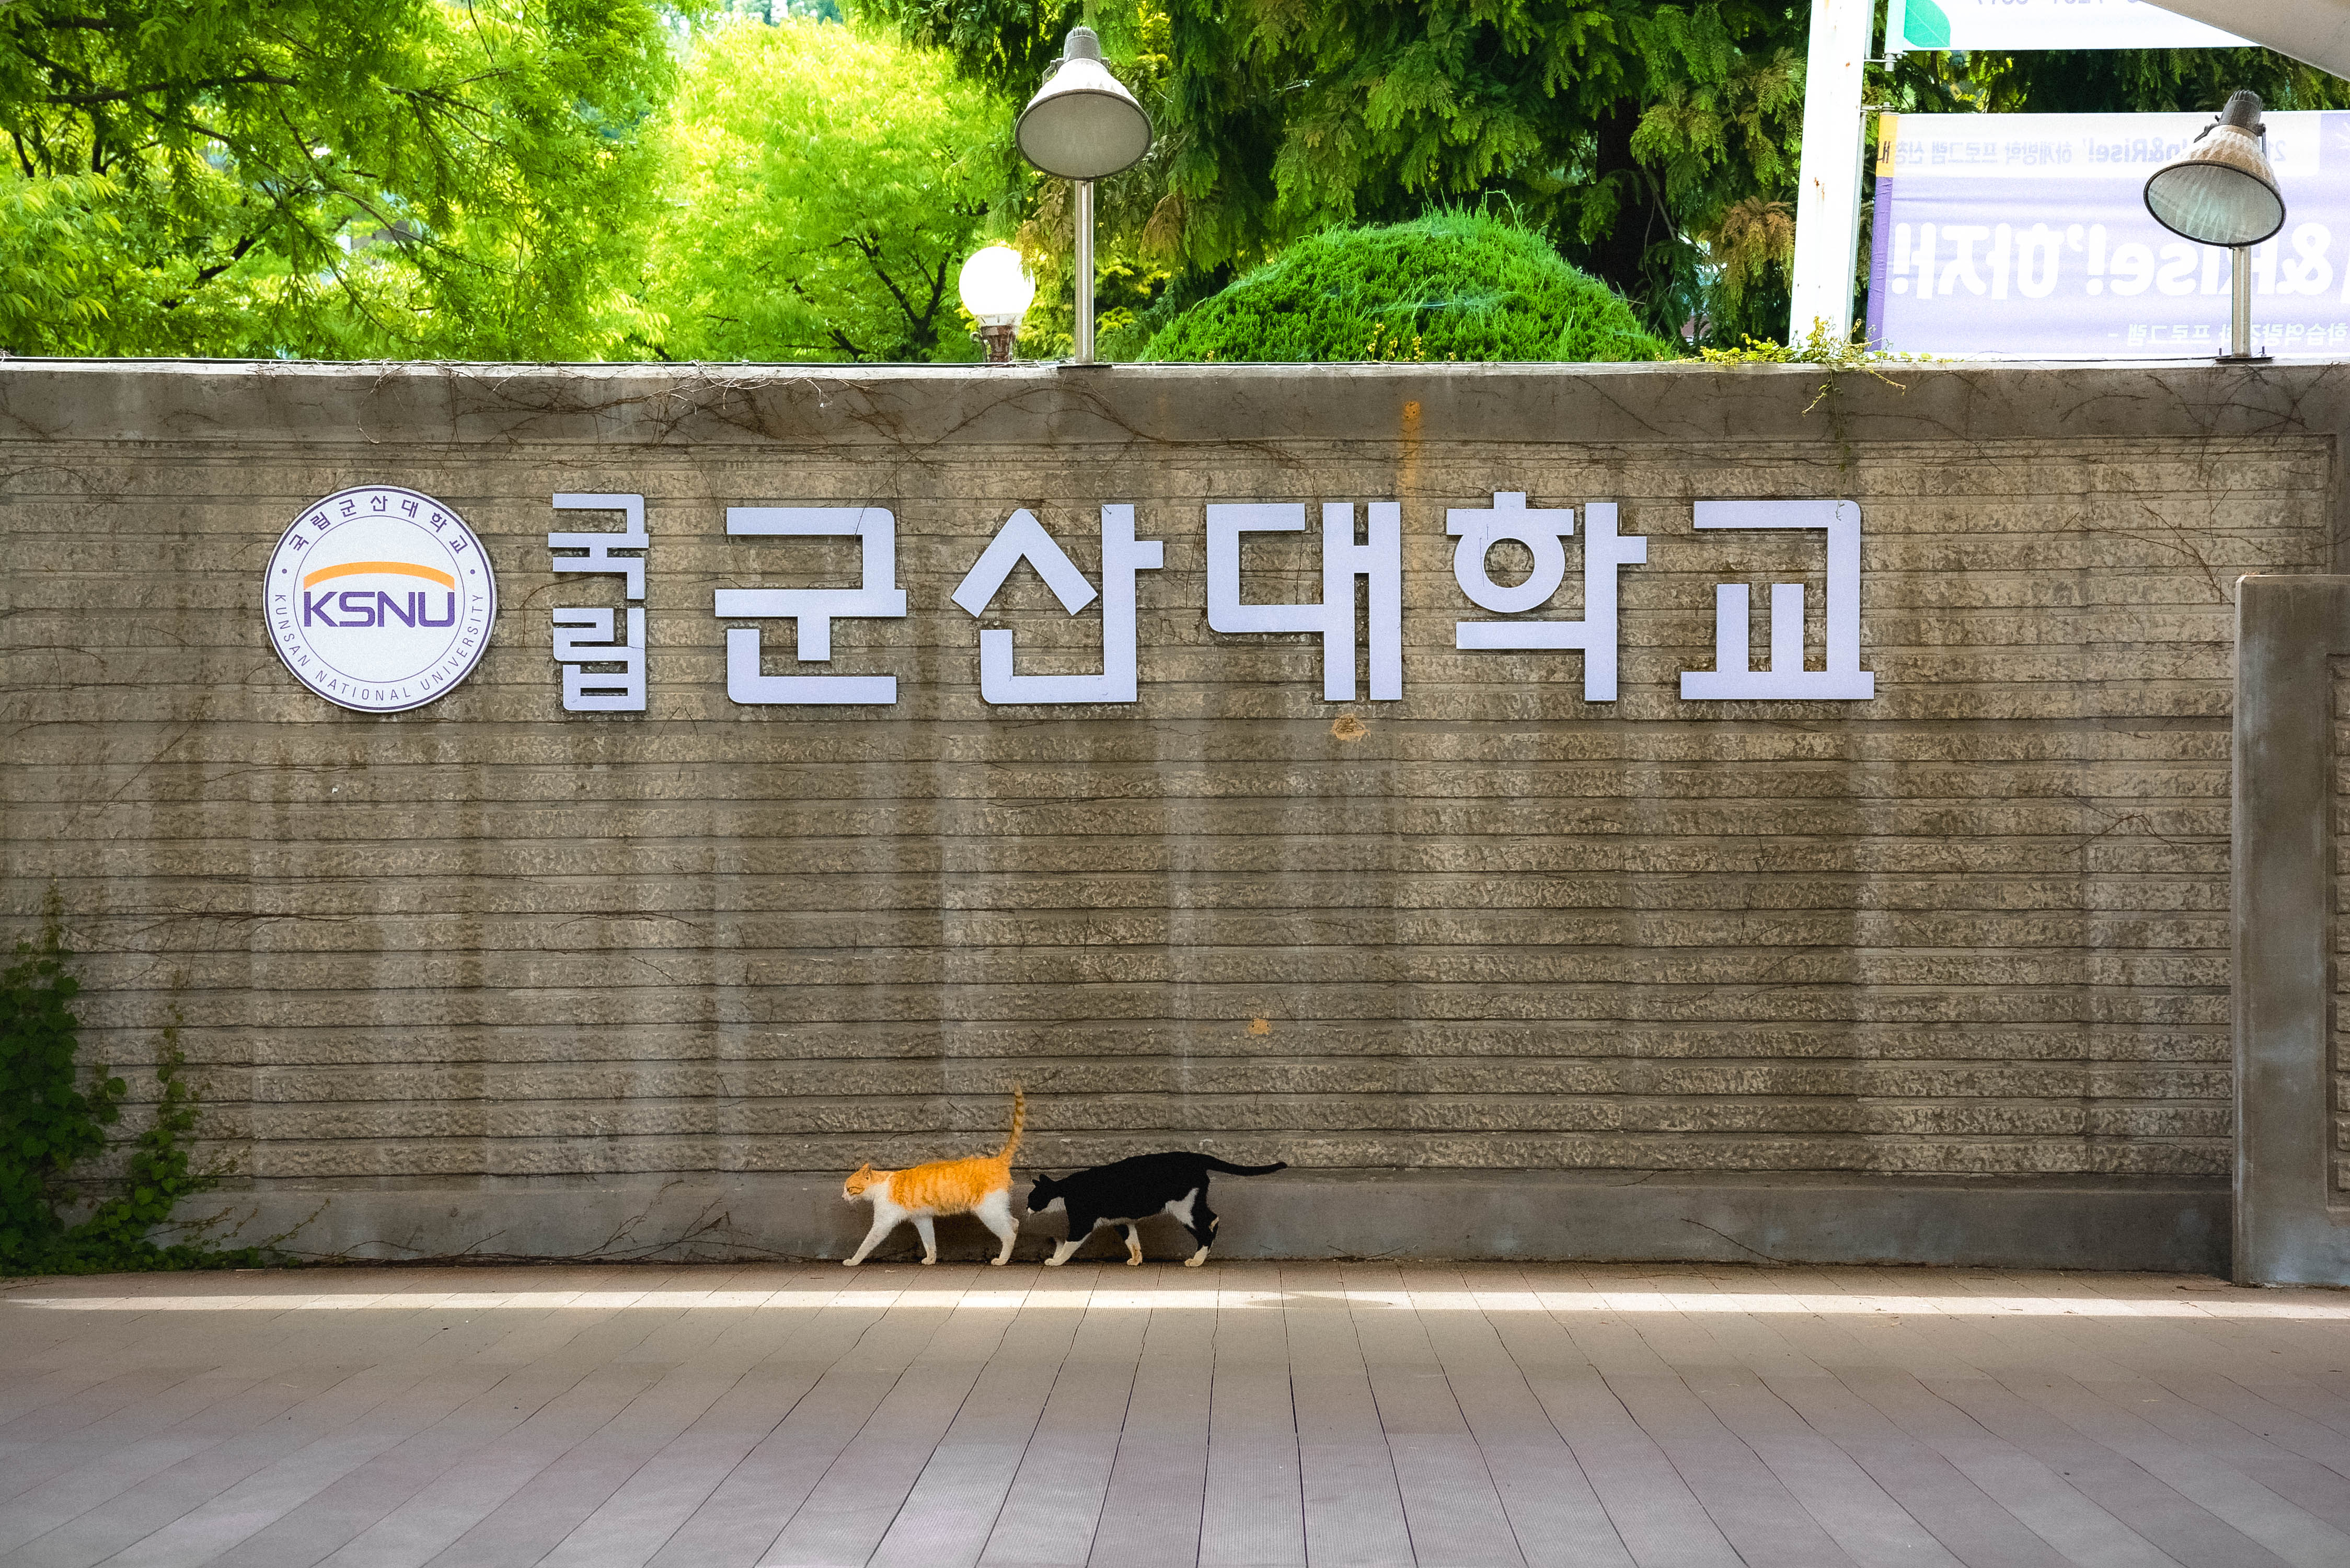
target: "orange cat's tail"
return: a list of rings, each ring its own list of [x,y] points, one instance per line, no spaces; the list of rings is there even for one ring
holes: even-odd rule
[[[1024,1094],[1021,1085],[1014,1084],[1012,1124],[1007,1142],[993,1158],[1008,1165],[1022,1143],[1025,1121]]]

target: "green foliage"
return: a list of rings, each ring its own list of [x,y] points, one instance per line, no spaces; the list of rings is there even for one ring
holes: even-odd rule
[[[855,27],[787,19],[774,26],[731,22],[702,36],[661,140],[669,207],[652,241],[646,304],[657,352],[672,358],[788,360],[925,360],[976,358],[956,293],[956,275],[1006,180],[1006,116],[982,88],[954,80],[942,59]]]
[[[749,19],[753,18],[768,25],[793,18],[839,23],[845,19],[837,0],[722,0],[717,9],[724,15]]]
[[[39,942],[16,944],[17,961],[0,974],[0,1268],[45,1254],[66,1229],[53,1206],[69,1168],[104,1150],[105,1127],[118,1120],[125,1083],[102,1072],[86,1091],[77,1085],[78,1021],[71,1005],[79,983],[68,971],[58,898],[53,889],[46,904]]]
[[[1501,196],[1575,264],[1623,292],[1652,330],[1723,345],[1784,331],[1809,6],[1761,0],[1109,0],[1085,7],[1115,67],[1155,116],[1160,139],[1149,161],[1104,188],[1105,249],[1163,257],[1175,273],[1167,292],[1188,303],[1311,233],[1334,224],[1402,221],[1471,195]],[[2217,108],[2233,85],[2251,86],[2277,109],[2350,105],[2350,86],[2263,50],[1903,56],[1890,74],[1872,68],[1871,100],[1913,109],[2137,110]],[[962,72],[1016,100],[1034,90],[1081,7],[1068,0],[861,0],[864,10],[950,52]]]
[[[1792,198],[1806,7],[1714,0],[1681,7],[1630,0],[1129,0],[1088,7],[1113,64],[1155,115],[1161,140],[1149,161],[1119,180],[1134,187],[1113,236],[1144,239],[1180,268],[1177,291],[1214,285],[1306,235],[1336,224],[1409,221],[1430,208],[1480,194],[1501,196],[1575,264],[1627,294],[1653,327],[1675,330],[1704,304],[1718,267],[1706,241],[1740,202]],[[1032,90],[1078,8],[1051,0],[866,0],[866,9],[951,52],[966,73],[1015,98]],[[1745,225],[1774,248],[1742,261],[1737,310],[1759,317],[1784,306],[1785,224]]]
[[[1669,358],[1668,345],[1644,332],[1631,308],[1607,286],[1566,264],[1544,237],[1495,216],[1447,211],[1398,225],[1325,231],[1176,317],[1154,336],[1141,355],[1147,359],[1231,361],[1334,361],[1394,359],[1616,361]]]
[[[1703,347],[1698,351],[1700,361],[1718,366],[1813,364],[1835,371],[1857,369],[1874,373],[1871,368],[1879,365],[1947,362],[1943,356],[1872,349],[1857,337],[1838,340],[1824,325],[1816,322],[1804,341],[1792,345],[1748,337],[1733,347]]]
[[[0,350],[20,353],[594,358],[629,328],[623,292],[650,220],[650,162],[639,131],[665,98],[673,71],[661,13],[650,0],[81,0],[70,6],[0,2]]]
[[[18,942],[16,963],[0,973],[0,1273],[68,1273],[259,1264],[276,1261],[262,1249],[209,1250],[195,1240],[160,1245],[149,1239],[182,1199],[214,1185],[214,1176],[192,1170],[187,1147],[200,1115],[198,1099],[186,1079],[176,1010],[163,1033],[156,1079],[161,1092],[152,1122],[132,1140],[120,1189],[71,1226],[57,1210],[81,1199],[69,1181],[72,1168],[106,1151],[108,1127],[119,1123],[129,1085],[101,1064],[83,1087],[77,1064],[78,1023],[72,1004],[79,990],[63,939],[60,900],[54,888],[47,898],[38,942]]]

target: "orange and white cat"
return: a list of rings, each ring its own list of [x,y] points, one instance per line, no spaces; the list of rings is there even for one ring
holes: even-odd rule
[[[1011,1213],[1011,1163],[1021,1143],[1024,1124],[1024,1094],[1015,1085],[1009,1139],[996,1154],[925,1164],[896,1171],[877,1171],[868,1162],[845,1180],[844,1200],[870,1200],[874,1210],[873,1225],[853,1255],[845,1260],[846,1266],[856,1267],[899,1224],[910,1219],[921,1239],[926,1266],[938,1260],[933,1223],[937,1217],[971,1213],[1002,1241],[1001,1251],[991,1262],[1000,1267],[1009,1261],[1019,1229]]]

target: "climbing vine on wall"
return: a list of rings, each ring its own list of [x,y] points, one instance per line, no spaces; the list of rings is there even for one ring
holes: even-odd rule
[[[198,1240],[160,1244],[150,1238],[182,1199],[215,1185],[216,1174],[193,1169],[188,1147],[200,1115],[198,1096],[186,1076],[176,1008],[162,1033],[156,1075],[161,1092],[151,1122],[130,1142],[124,1179],[84,1217],[69,1223],[65,1212],[81,1202],[74,1169],[106,1151],[113,1140],[107,1130],[120,1124],[129,1083],[99,1063],[85,1081],[78,1062],[78,1020],[72,1004],[79,990],[64,941],[61,899],[53,887],[47,897],[38,940],[16,944],[16,962],[0,973],[0,1273],[69,1273],[251,1265],[276,1261],[259,1249],[212,1250]]]

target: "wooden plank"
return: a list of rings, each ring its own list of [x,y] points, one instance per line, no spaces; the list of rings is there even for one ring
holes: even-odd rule
[[[2030,1404],[1993,1379],[1933,1379],[1922,1385],[1929,1393],[1967,1414],[1984,1428],[2064,1476],[2075,1490],[2128,1524],[2135,1532],[2181,1563],[2239,1563],[2271,1568],[2283,1560],[2130,1459]],[[2206,1492],[2221,1493],[2225,1489],[2207,1486]]]
[[[914,1283],[919,1270],[902,1265],[870,1265],[855,1291],[846,1291],[816,1313],[810,1332],[757,1366],[764,1386],[745,1397],[772,1422],[768,1430],[650,1560],[663,1568],[757,1563],[945,1322],[948,1313],[936,1307],[898,1307],[891,1287]]]
[[[199,1453],[281,1417],[290,1407],[326,1390],[353,1374],[350,1368],[296,1365],[286,1368],[151,1434],[102,1454],[90,1455],[0,1506],[0,1552],[5,1552],[103,1506],[145,1481]]]
[[[2350,1533],[2327,1521],[2321,1513],[2303,1509],[2290,1495],[2277,1491],[2235,1461],[2234,1456],[2178,1440],[2109,1395],[2104,1397],[2070,1378],[2053,1376],[2002,1380],[2008,1392],[2128,1461],[2244,1536],[2300,1568],[2332,1568],[2350,1561]],[[2350,1504],[2350,1489],[2328,1487],[2334,1501]],[[2122,1398],[2130,1397],[2127,1388],[2114,1391]]]
[[[1518,1550],[1534,1568],[1630,1568],[1632,1558],[1565,1441],[1561,1438],[1485,1312],[1454,1311],[1422,1313],[1421,1324],[1510,1522]],[[1454,1271],[1405,1271],[1409,1289],[1454,1287],[1472,1296],[1488,1291],[1513,1300],[1529,1293],[1528,1278],[1513,1266],[1471,1265]]]
[[[2011,1513],[1934,1448],[1909,1434],[1835,1377],[1774,1379],[1766,1386],[1813,1428],[1838,1447],[1949,1552],[1972,1568],[2066,1568],[2070,1561]]]
[[[1049,1397],[1055,1377],[1074,1342],[1079,1314],[1070,1309],[1024,1304],[1011,1319],[1000,1344],[907,1497],[871,1559],[871,1568],[965,1568],[979,1562]],[[1031,1290],[1045,1272],[1039,1266],[1011,1265],[992,1287],[1007,1292]]]
[[[983,1568],[1077,1568],[1087,1562],[1102,1512],[1147,1324],[1141,1314],[1077,1306],[1106,1276],[1127,1272],[1093,1263],[1071,1263],[1057,1271],[1038,1293],[1067,1303],[1055,1309],[1079,1314],[1071,1346],[1053,1380],[1049,1396],[982,1554]]]
[[[636,1470],[541,1561],[551,1568],[600,1568],[606,1564],[639,1565],[652,1557],[754,1445],[769,1434],[784,1412],[777,1406],[798,1397],[812,1380],[783,1375],[781,1391],[774,1362],[821,1339],[820,1308],[844,1282],[835,1271],[795,1281],[804,1272],[763,1270],[716,1280],[713,1299],[744,1301],[743,1307],[694,1309],[706,1319],[695,1363],[713,1386],[732,1375],[735,1379],[711,1406]],[[793,1310],[764,1312],[750,1304],[764,1293],[792,1298]],[[648,1346],[641,1341],[613,1366],[633,1366]]]
[[[2335,1319],[2241,1322],[2178,1316],[2177,1282],[1944,1271],[1250,1264],[1151,1267],[439,1271],[77,1282],[115,1299],[255,1295],[255,1310],[88,1312],[132,1369],[158,1374],[68,1419],[53,1469],[0,1509],[0,1568],[87,1568],[108,1556],[154,1568],[401,1568],[531,1560],[556,1568],[755,1568],[766,1561],[1051,1568],[1195,1560],[1205,1568],[1300,1568],[1319,1561],[1711,1568],[1752,1563],[2020,1568],[2350,1562],[2350,1438],[2325,1419],[2342,1396],[2323,1383]],[[0,1397],[47,1374],[0,1369]]]
[[[1356,1334],[1355,1315],[1343,1302],[1344,1278],[1336,1265],[1300,1264],[1283,1269],[1284,1288],[1290,1297],[1284,1308],[1290,1376],[1297,1424],[1303,1508],[1308,1562],[1368,1568],[1415,1563],[1415,1552],[1390,1453]]]
[[[1607,1387],[1670,1462],[1749,1568],[1848,1568],[1852,1561],[1746,1444],[1722,1426],[1678,1377],[1618,1375],[1607,1378]]]
[[[951,1311],[839,1454],[763,1558],[763,1563],[813,1568],[841,1563],[865,1563],[877,1549],[1009,1326],[1010,1312]],[[925,1269],[923,1286],[931,1291],[972,1285],[992,1269]]]
[[[2343,1472],[2297,1453],[2289,1447],[2182,1397],[2166,1386],[2149,1379],[2119,1388],[2107,1385],[2083,1385],[2087,1391],[2121,1407],[2196,1450],[2218,1455],[2250,1477],[2337,1528],[2350,1532],[2350,1488]]]
[[[1200,1568],[1306,1568],[1301,1467],[1284,1312],[1274,1306],[1230,1306],[1214,1314],[1213,1374],[1211,1390],[1209,1438],[1200,1545]],[[1283,1286],[1280,1264],[1253,1262],[1210,1264],[1203,1270],[1220,1288],[1235,1295],[1277,1293]]]
[[[271,1440],[265,1446],[243,1439],[206,1452],[156,1479],[170,1484],[143,1486],[21,1549],[26,1562],[57,1564],[80,1560],[96,1542],[114,1542],[120,1560],[151,1568],[181,1568],[211,1563],[373,1456],[442,1417],[497,1378],[494,1371],[475,1368],[411,1379],[340,1421],[326,1415],[307,1426],[300,1411],[265,1429]],[[204,1462],[240,1449],[230,1468],[244,1470],[224,1487],[226,1471]],[[139,1507],[124,1504],[153,1488]]]
[[[1627,1552],[1643,1568],[1660,1563],[1680,1568],[1738,1568],[1738,1554],[1660,1449],[1643,1432],[1598,1373],[1590,1354],[1627,1357],[1633,1366],[1655,1366],[1655,1357],[1628,1329],[1593,1339],[1593,1329],[1613,1330],[1609,1312],[1578,1309],[1490,1314],[1488,1320],[1526,1378],[1530,1391],[1581,1469]],[[1527,1290],[1587,1298],[1624,1277],[1601,1270],[1531,1267],[1524,1272]]]
[[[1845,1451],[1815,1429],[1749,1370],[1727,1368],[1685,1375],[1684,1383],[1730,1434],[1748,1447],[1796,1502],[1861,1568],[1893,1568],[1894,1564],[1960,1568],[1961,1562]]]
[[[1440,1557],[1466,1568],[1525,1568],[1515,1531],[1427,1332],[1422,1314],[1407,1305],[1366,1305],[1354,1308],[1356,1339],[1365,1363],[1414,1548],[1423,1561]],[[1350,1286],[1399,1294],[1409,1303],[1416,1288],[1452,1297],[1464,1293],[1460,1279],[1426,1269],[1407,1272],[1386,1264],[1347,1265],[1341,1272]]]
[[[2062,1473],[1983,1428],[1905,1375],[1894,1372],[1844,1375],[1845,1384],[1906,1432],[1935,1449],[2002,1508],[2071,1562],[2107,1568],[2164,1568],[2177,1561],[2069,1482]]]
[[[5,1468],[0,1474],[0,1497],[12,1501],[59,1476],[70,1477],[125,1449],[196,1419],[217,1405],[250,1402],[264,1376],[259,1368],[224,1367],[192,1373],[167,1386],[140,1393],[134,1383],[127,1383],[117,1406],[68,1430],[46,1438],[27,1430],[15,1443],[0,1444]],[[8,1504],[0,1501],[0,1540],[5,1537]],[[293,1397],[297,1390],[286,1389],[277,1402]]]
[[[1201,1538],[1217,1315],[1212,1309],[1172,1305],[1149,1311],[1089,1563],[1107,1568],[1189,1568],[1198,1561]],[[1214,1279],[1201,1272],[1161,1266],[1136,1269],[1129,1286],[1146,1297],[1179,1298],[1213,1289]]]

